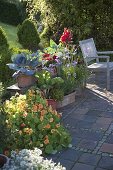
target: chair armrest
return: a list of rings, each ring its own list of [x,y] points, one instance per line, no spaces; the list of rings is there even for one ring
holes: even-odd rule
[[[98,58],[104,58],[109,59],[111,57],[102,55],[100,56],[95,57]]]
[[[97,50],[97,54],[113,54],[113,51],[104,51],[98,52]]]
[[[107,56],[103,56],[105,55],[101,56],[91,57],[84,57],[85,59],[90,58],[88,59],[93,58],[91,59],[95,58],[94,59],[104,58],[109,59],[111,57]]]

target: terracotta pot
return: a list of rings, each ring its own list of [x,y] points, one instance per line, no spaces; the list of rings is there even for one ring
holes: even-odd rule
[[[22,74],[18,76],[17,79],[18,87],[23,88],[31,86],[36,82],[36,78],[33,76],[31,76]]]
[[[64,96],[63,100],[62,101],[58,101],[57,104],[57,108],[60,108],[72,103],[75,102],[75,96],[76,92],[72,92],[74,93],[70,93],[69,95]]]
[[[0,167],[1,169],[4,165],[9,163],[9,158],[6,156],[2,154],[0,154]]]
[[[48,105],[50,106],[51,105],[54,110],[56,110],[57,104],[57,102],[55,100],[51,99],[47,99]]]

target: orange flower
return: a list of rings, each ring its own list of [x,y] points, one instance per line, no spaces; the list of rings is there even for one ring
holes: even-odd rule
[[[40,121],[43,121],[44,117],[42,116],[40,116]]]
[[[33,110],[33,112],[37,112],[38,108],[38,106],[36,104],[32,106],[34,107],[32,108]]]
[[[47,144],[49,143],[49,140],[47,134],[45,137],[44,143]]]
[[[56,128],[59,128],[60,126],[60,124],[56,124]]]
[[[46,112],[47,111],[43,110],[40,112],[41,116],[45,116],[44,115]]]
[[[50,118],[50,123],[51,123],[55,120],[53,118]]]
[[[48,124],[43,128],[50,129],[51,125],[50,127],[50,124]]]
[[[40,111],[41,110],[43,109],[43,105],[41,104],[38,105]]]

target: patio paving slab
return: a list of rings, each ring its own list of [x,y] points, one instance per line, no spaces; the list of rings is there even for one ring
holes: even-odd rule
[[[104,142],[100,149],[101,153],[102,152],[112,153],[113,155],[113,144],[105,143]]]
[[[98,167],[109,170],[113,170],[113,158],[109,157],[102,157],[102,158],[99,163],[98,166]]]
[[[99,161],[101,157],[100,155],[93,154],[85,153],[79,158],[78,162],[91,165],[93,166],[97,165],[97,164]]]
[[[84,164],[80,163],[76,163],[72,169],[73,170],[94,170],[94,166]]]
[[[73,162],[78,160],[82,153],[82,152],[74,150],[75,149],[68,149],[62,153],[60,157],[61,158],[65,159],[66,160],[72,161]]]
[[[97,142],[98,141],[88,140],[84,139],[79,143],[78,147],[81,148],[92,150],[94,150],[95,146],[96,148]]]
[[[110,134],[106,140],[105,142],[108,143],[113,144],[113,134]]]

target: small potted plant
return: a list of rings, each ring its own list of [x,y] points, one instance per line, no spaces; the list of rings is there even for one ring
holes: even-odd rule
[[[56,101],[61,101],[63,98],[64,94],[63,90],[62,85],[64,82],[62,78],[60,77],[52,77],[50,72],[46,70],[42,70],[39,72],[35,74],[37,75],[35,75],[38,79],[39,80],[37,84],[38,88],[43,91],[45,97],[50,105],[52,105],[55,110],[56,108]]]
[[[13,63],[6,64],[8,65],[10,69],[16,70],[16,71],[13,75],[14,78],[16,78],[18,85],[21,88],[28,87],[32,85],[33,85],[36,80],[36,77],[35,79],[34,75],[36,71],[36,68],[39,64],[39,58],[38,53],[29,54],[27,53],[19,53],[21,54],[16,54],[11,57]]]

